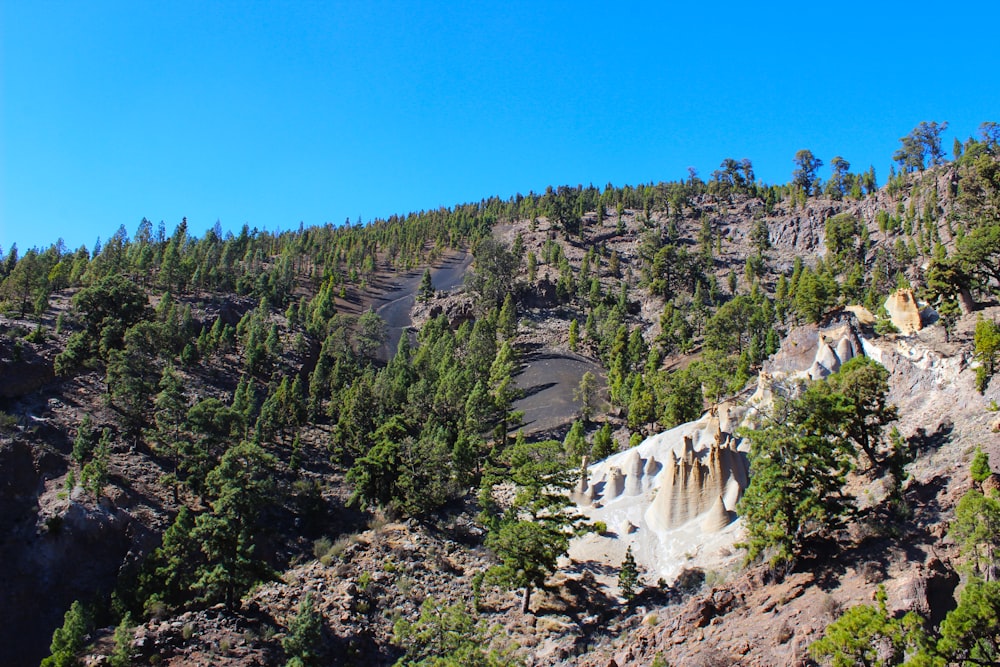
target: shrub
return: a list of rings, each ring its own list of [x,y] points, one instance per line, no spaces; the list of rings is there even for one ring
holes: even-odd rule
[[[326,537],[322,537],[314,541],[313,548],[313,554],[315,558],[320,560],[330,552],[333,546],[332,541]]]
[[[989,456],[978,447],[977,448],[970,467],[970,474],[972,479],[975,483],[980,484],[992,475],[992,473],[989,462]]]

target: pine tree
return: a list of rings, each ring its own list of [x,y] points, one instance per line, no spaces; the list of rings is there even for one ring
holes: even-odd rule
[[[182,383],[174,368],[169,364],[164,367],[158,384],[159,392],[154,399],[154,420],[156,427],[156,437],[160,445],[168,449],[174,446],[174,442],[178,437],[188,409]]]
[[[568,342],[569,349],[573,352],[577,352],[579,341],[579,322],[575,318],[571,320],[569,325]]]
[[[639,583],[639,574],[637,565],[630,544],[626,552],[625,558],[619,570],[618,584],[623,596],[628,600],[632,600],[634,596],[636,587]]]
[[[907,650],[923,644],[922,620],[915,612],[910,612],[900,620],[889,614],[886,604],[887,597],[884,587],[880,586],[876,594],[877,606],[861,605],[850,608],[826,628],[823,637],[809,645],[810,654],[817,660],[829,657],[832,667],[852,667],[857,664],[873,667],[887,667],[902,663]]]
[[[509,588],[523,589],[522,612],[528,613],[532,589],[539,588],[556,568],[558,558],[566,552],[573,534],[584,530],[584,517],[576,512],[567,492],[575,482],[578,471],[565,464],[561,443],[550,441],[528,444],[520,437],[507,453],[506,468],[492,470],[484,478],[479,498],[484,511],[481,516],[489,531],[486,542],[502,562],[488,571],[488,579]],[[512,502],[506,507],[499,507],[493,494],[495,486],[512,484],[516,491]]]
[[[582,421],[575,421],[572,425],[564,439],[563,446],[565,452],[571,461],[578,461],[586,452],[586,444],[584,425]]]
[[[947,615],[940,627],[940,637],[935,648],[935,653],[949,664],[976,665],[1000,665],[1000,595],[1000,581],[984,581],[973,578],[963,589],[958,606]]]
[[[993,580],[1000,571],[1000,500],[994,496],[986,496],[977,489],[971,489],[960,500],[955,511],[955,519],[951,524],[949,534],[959,545],[968,570],[975,576]]]
[[[581,377],[580,383],[574,391],[574,401],[581,403],[581,416],[584,422],[589,422],[597,407],[598,393],[597,379],[593,372],[587,370]]]
[[[50,648],[51,655],[41,662],[41,667],[75,667],[80,664],[76,656],[83,650],[85,638],[90,628],[91,622],[90,616],[79,601],[74,601],[64,616],[64,624],[53,632]]]
[[[111,434],[109,429],[105,428],[93,453],[93,457],[83,468],[81,472],[80,483],[95,499],[99,500],[108,481],[109,468]]]
[[[977,321],[974,334],[975,357],[979,361],[979,365],[976,369],[976,388],[980,393],[984,393],[1000,359],[1000,326],[991,320],[980,317]]]
[[[511,426],[518,421],[516,414],[512,412],[513,403],[519,394],[514,378],[517,367],[516,353],[510,343],[505,341],[501,346],[490,368],[489,377],[489,391],[497,413],[500,417],[500,423],[498,427],[499,438],[504,444]]]
[[[322,612],[316,609],[312,593],[307,593],[300,603],[295,617],[290,621],[286,637],[282,639],[281,643],[291,665],[292,660],[297,660],[297,664],[306,667],[320,664],[319,656],[322,646],[322,635],[324,620]]]
[[[94,445],[94,437],[91,418],[89,414],[85,414],[82,419],[77,431],[72,450],[72,456],[74,460],[78,465],[82,466],[86,460],[91,455]]]
[[[610,424],[604,423],[594,435],[591,451],[592,460],[597,461],[602,460],[616,452],[616,446],[613,438]]]
[[[978,446],[975,453],[970,468],[970,475],[972,479],[976,484],[980,484],[990,477],[992,473],[989,462],[989,456]]]
[[[497,328],[506,339],[512,339],[517,332],[518,323],[517,316],[517,310],[512,295],[508,293],[504,299],[503,305],[499,313]]]
[[[130,613],[125,613],[115,630],[114,635],[115,648],[109,659],[110,667],[130,667],[131,663],[132,643],[134,636],[134,631],[132,627],[132,617]]]
[[[421,282],[418,288],[417,297],[417,301],[425,302],[431,299],[434,294],[434,288],[430,271],[429,269],[425,269]]]
[[[742,432],[750,441],[750,466],[752,473],[749,486],[738,505],[738,511],[745,521],[747,560],[751,562],[767,554],[772,566],[793,562],[806,536],[839,524],[847,509],[847,499],[842,490],[843,481],[850,466],[849,456],[825,428],[829,421],[810,418],[817,412],[824,413],[834,409],[824,394],[816,393],[807,399],[799,399],[790,403],[778,401],[775,406],[775,413],[765,424]]]

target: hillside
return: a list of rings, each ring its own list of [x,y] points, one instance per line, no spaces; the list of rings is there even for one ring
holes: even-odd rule
[[[0,264],[0,563],[0,638],[5,664],[31,665],[55,651],[63,662],[100,654],[112,664],[386,664],[445,656],[456,664],[810,664],[809,646],[851,605],[871,604],[881,583],[895,617],[914,610],[932,639],[964,590],[995,574],[998,533],[976,527],[976,552],[955,525],[958,502],[976,487],[989,513],[990,467],[1000,466],[999,382],[991,375],[1000,354],[1000,151],[987,123],[983,136],[961,145],[950,163],[930,150],[879,187],[872,172],[838,171],[824,184],[802,164],[787,186],[758,183],[748,162],[725,161],[711,178],[628,187],[568,187],[393,217],[364,225],[193,237],[183,221],[170,236],[144,219],[132,238],[123,227],[99,248],[11,250]],[[771,436],[812,443],[797,453],[829,476],[803,480],[802,499],[828,483],[796,530],[768,530],[761,449]],[[924,309],[891,318],[882,305],[898,288],[911,289]],[[883,393],[852,432],[850,401],[859,387]],[[626,552],[637,559],[633,598],[619,586]],[[685,481],[710,456],[727,457],[696,483]]]

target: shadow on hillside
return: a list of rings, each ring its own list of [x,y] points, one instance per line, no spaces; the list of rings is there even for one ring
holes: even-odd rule
[[[952,433],[954,429],[954,424],[949,420],[945,420],[932,432],[928,434],[924,427],[918,427],[915,433],[907,439],[908,443],[916,453],[923,453],[933,449],[939,448],[950,441]]]
[[[557,385],[557,382],[549,382],[526,388],[521,390],[521,398],[527,398]]]
[[[592,560],[581,561],[573,560],[570,566],[564,567],[565,571],[577,574],[582,574],[585,572],[600,576],[613,576],[617,577],[619,568],[591,559]]]
[[[913,481],[906,490],[905,494],[908,505],[914,509],[914,521],[918,526],[925,527],[940,520],[940,516],[944,510],[940,502],[940,494],[946,489],[949,479],[941,475],[937,475],[925,482]]]

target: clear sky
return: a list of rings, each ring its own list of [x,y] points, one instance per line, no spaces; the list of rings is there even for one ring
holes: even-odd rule
[[[0,0],[0,249],[46,247],[61,237],[71,249],[107,238],[123,223],[131,236],[144,216],[172,230],[185,215],[191,232],[200,236],[218,220],[227,231],[244,225],[272,230],[379,217],[568,184],[632,184],[682,179],[691,165],[707,178],[725,157],[752,159],[758,177],[770,183],[789,181],[795,151],[807,147],[825,162],[840,154],[859,172],[872,164],[883,184],[898,140],[922,120],[949,121],[944,147],[950,155],[952,136],[972,136],[981,121],[1000,121],[1000,51],[995,44],[1000,2],[609,3],[605,2],[189,2]]]

